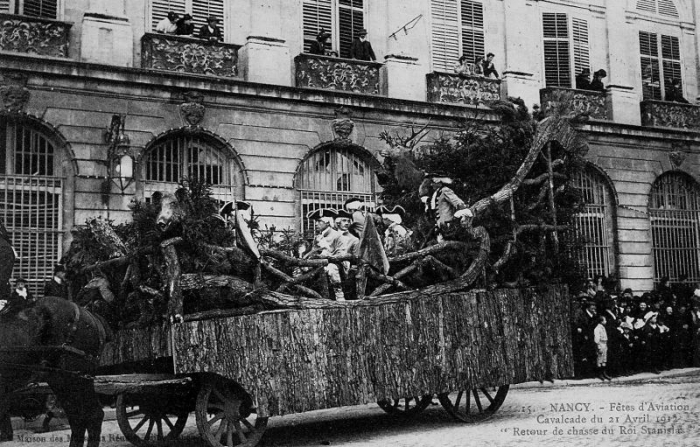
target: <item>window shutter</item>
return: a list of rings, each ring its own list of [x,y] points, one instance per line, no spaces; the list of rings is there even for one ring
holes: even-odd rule
[[[573,49],[574,53],[574,74],[577,75],[582,72],[583,69],[590,69],[589,44],[588,26],[587,21],[573,18],[572,21]]]
[[[462,54],[467,56],[469,62],[473,62],[477,56],[482,56],[485,54],[484,41],[484,16],[482,3],[470,0],[461,0],[462,45]]]
[[[339,52],[340,57],[349,58],[352,41],[364,27],[364,13],[362,0],[340,0],[338,11],[339,15],[338,19],[339,35]]]
[[[680,60],[680,55],[679,40],[677,37],[667,36],[661,35],[662,53],[662,58],[667,59]]]
[[[332,32],[332,5],[331,0],[304,0],[303,5],[303,14],[304,52],[308,52],[311,43],[315,41],[317,35],[322,27],[328,32]]]
[[[546,87],[572,87],[571,64],[571,57],[568,36],[569,38],[567,15],[560,13],[543,13],[543,23],[545,78]]]
[[[671,16],[669,17],[679,18],[679,14],[677,8],[672,0],[658,0],[658,12],[660,15]]]
[[[57,0],[24,0],[23,15],[33,17],[37,17],[53,19],[57,19]]]
[[[223,23],[224,21],[224,0],[191,0],[192,6],[191,14],[193,17],[193,23],[195,26],[196,33],[198,34],[200,28],[207,23],[207,19],[211,14],[220,20],[219,27],[221,30],[223,37],[224,29]]]
[[[658,57],[658,50],[657,35],[654,33],[640,32],[640,54],[645,56]]]
[[[151,0],[151,30],[155,31],[158,23],[167,16],[168,12],[172,11],[181,15],[185,13],[185,6],[186,0]]]
[[[661,50],[663,61],[662,65],[663,71],[664,91],[668,91],[671,85],[673,79],[677,79],[682,82],[682,76],[679,40],[677,37],[661,35]]]
[[[0,0],[0,13],[10,13],[10,0]]]
[[[435,70],[449,71],[456,62],[459,57],[459,21],[458,6],[456,0],[431,0],[432,30],[432,56],[433,66]]]
[[[636,9],[643,11],[646,11],[656,13],[656,1],[654,0],[638,0]]]
[[[640,32],[639,36],[642,74],[642,87],[643,99],[661,99],[661,93],[660,82],[661,76],[658,55],[658,38],[656,33]]]

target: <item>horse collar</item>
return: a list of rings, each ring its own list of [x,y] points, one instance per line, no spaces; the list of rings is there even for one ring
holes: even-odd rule
[[[75,335],[80,317],[80,309],[78,305],[73,302],[70,302],[74,310],[74,317],[71,323],[69,323],[69,331],[63,344],[63,346],[68,346],[72,345]]]

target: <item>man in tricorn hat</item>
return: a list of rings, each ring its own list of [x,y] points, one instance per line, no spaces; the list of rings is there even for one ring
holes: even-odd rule
[[[335,229],[335,220],[338,215],[337,211],[333,209],[328,208],[315,210],[309,213],[307,217],[315,221],[318,234],[314,239],[312,251],[309,254],[308,258],[325,258],[342,254],[341,249],[341,233]],[[338,265],[334,263],[330,263],[324,268],[334,293],[336,301],[346,301],[342,287],[342,281]]]
[[[358,37],[355,37],[351,45],[351,58],[356,59],[367,61],[376,61],[376,57],[370,42],[366,38],[367,34],[367,30],[363,28],[358,35]]]
[[[377,214],[381,217],[386,229],[384,235],[384,248],[388,256],[396,256],[407,252],[410,248],[410,240],[412,232],[406,229],[402,224],[402,217],[405,212],[404,208],[398,205],[390,207],[383,205],[376,209]]]
[[[425,174],[426,179],[431,179],[432,194],[420,198],[426,203],[426,211],[435,219],[438,242],[442,242],[445,238],[450,239],[455,233],[459,225],[460,221],[466,223],[466,220],[474,216],[463,200],[459,198],[449,186],[453,183],[452,178],[446,174],[441,172],[434,172]]]
[[[350,214],[351,220],[349,230],[355,237],[360,238],[362,234],[367,213],[365,209],[365,205],[363,200],[357,197],[351,197],[344,202],[344,210]]]
[[[218,25],[219,20],[215,15],[210,15],[207,20],[207,24],[203,25],[200,29],[199,38],[217,42],[219,41],[223,41],[223,36],[221,30]]]

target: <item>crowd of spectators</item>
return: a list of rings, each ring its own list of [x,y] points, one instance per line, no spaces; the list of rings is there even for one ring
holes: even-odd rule
[[[663,278],[656,290],[636,296],[630,288],[620,293],[605,278],[597,277],[589,282],[586,290],[578,294],[572,301],[571,324],[575,374],[578,378],[597,377],[604,381],[616,376],[624,376],[640,372],[659,373],[666,369],[700,366],[700,283],[695,288],[686,281],[669,286],[667,278]]]
[[[219,18],[213,15],[207,17],[207,23],[201,26],[197,34],[193,21],[193,17],[189,14],[184,14],[181,18],[178,13],[171,11],[156,25],[156,32],[165,34],[169,34],[190,37],[196,37],[210,41],[218,42],[223,40],[223,35],[219,26]]]
[[[495,57],[494,53],[489,53],[485,56],[477,56],[472,64],[469,60],[468,56],[464,55],[460,57],[454,67],[454,72],[461,76],[481,76],[487,78],[491,78],[500,79],[499,74],[494,65],[493,60]]]

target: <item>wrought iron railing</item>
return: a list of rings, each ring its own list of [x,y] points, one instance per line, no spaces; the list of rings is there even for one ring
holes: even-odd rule
[[[9,14],[0,14],[0,51],[11,51],[39,55],[65,58],[69,57],[69,40],[72,23],[40,18]]]
[[[145,33],[141,40],[142,52],[142,68],[179,72],[201,74],[226,77],[237,77],[239,73],[238,66],[238,52],[240,45],[208,41],[196,38],[150,33]]]
[[[642,123],[644,126],[657,127],[665,127],[695,130],[700,130],[700,106],[696,105],[682,103],[651,100],[641,102]]]
[[[296,82],[296,87],[316,88],[377,95],[382,95],[380,87],[380,73],[381,63],[357,60],[306,54],[300,54],[295,58]]]
[[[564,109],[568,111],[588,114],[590,118],[600,120],[612,120],[608,110],[606,94],[603,92],[557,87],[555,88],[546,88],[540,90],[540,98],[542,109],[546,115],[555,108],[561,107],[565,100]]]
[[[476,105],[491,101],[498,100],[501,98],[501,81],[497,79],[485,78],[482,76],[466,76],[448,73],[438,72],[427,74],[427,97],[429,102],[461,104],[470,105]]]

